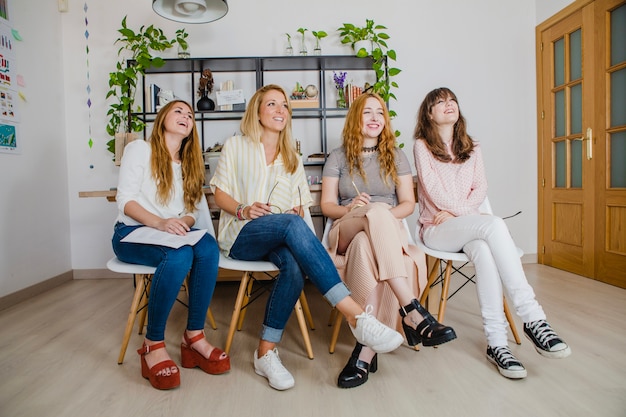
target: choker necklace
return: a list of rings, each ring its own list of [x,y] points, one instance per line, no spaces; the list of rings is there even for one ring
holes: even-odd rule
[[[371,147],[362,147],[362,152],[367,153],[369,153],[374,152],[378,150],[378,144],[375,145]]]

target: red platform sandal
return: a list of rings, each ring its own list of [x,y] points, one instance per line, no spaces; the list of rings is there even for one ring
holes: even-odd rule
[[[149,346],[144,343],[142,347],[136,351],[141,357],[142,376],[150,381],[151,385],[156,389],[165,390],[175,388],[180,385],[180,375],[179,370],[175,363],[171,359],[160,362],[149,368],[146,362],[145,355],[150,352],[159,349],[165,348],[165,343],[162,342]],[[175,368],[175,372],[173,369],[170,375],[161,374],[159,373],[167,368]]]
[[[190,346],[205,337],[204,332],[202,332],[195,336],[189,339],[186,332],[184,332],[184,343],[181,343],[181,365],[186,368],[200,367],[206,373],[215,375],[224,373],[230,371],[230,359],[228,356],[222,357],[223,351],[216,347],[212,350],[208,359]]]

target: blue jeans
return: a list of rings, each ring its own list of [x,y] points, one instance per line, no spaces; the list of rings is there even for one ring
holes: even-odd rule
[[[279,274],[272,287],[266,307],[261,339],[275,343],[280,341],[287,321],[303,289],[305,276],[308,277],[333,307],[351,293],[341,280],[331,259],[319,240],[301,217],[293,214],[275,214],[261,217],[248,222],[241,230],[228,255],[234,259],[252,261],[270,261],[279,268]]]
[[[118,259],[124,262],[157,267],[152,280],[148,302],[148,320],[146,338],[155,341],[164,340],[165,325],[170,312],[182,285],[188,274],[189,309],[187,324],[187,330],[204,330],[205,317],[214,291],[218,272],[219,252],[217,242],[211,235],[207,234],[193,246],[186,245],[176,249],[165,246],[120,242],[121,239],[140,226],[128,226],[122,223],[117,223],[114,228],[112,243],[113,249]]]

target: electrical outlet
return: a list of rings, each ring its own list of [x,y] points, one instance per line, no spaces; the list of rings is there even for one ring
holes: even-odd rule
[[[68,10],[69,5],[68,4],[69,0],[57,0],[58,2],[58,11],[61,12],[67,12]]]

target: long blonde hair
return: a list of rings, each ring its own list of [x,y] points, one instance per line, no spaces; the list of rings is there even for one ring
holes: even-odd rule
[[[362,154],[362,150],[364,138],[362,133],[363,121],[363,112],[368,98],[375,98],[381,105],[383,109],[384,127],[379,136],[378,149],[378,160],[380,164],[380,175],[386,185],[390,177],[397,186],[399,181],[396,166],[396,150],[395,146],[396,138],[391,126],[391,122],[387,106],[383,99],[378,94],[372,93],[364,93],[357,97],[351,105],[348,111],[342,133],[343,145],[351,177],[357,171],[366,183],[367,181],[366,175],[363,167]]]
[[[190,212],[195,211],[196,204],[201,201],[205,171],[203,158],[192,107],[186,102],[182,100],[174,100],[169,102],[160,110],[155,119],[150,141],[152,153],[151,160],[152,175],[157,185],[157,201],[162,204],[167,204],[172,197],[174,189],[173,184],[174,180],[172,166],[172,159],[166,146],[165,135],[165,120],[167,115],[172,109],[174,105],[182,103],[191,110],[192,118],[192,128],[189,136],[182,141],[179,153],[182,170],[184,199],[185,209]]]
[[[293,174],[296,170],[298,166],[298,156],[293,139],[291,123],[292,113],[292,109],[286,93],[283,88],[275,84],[269,84],[258,89],[250,100],[240,124],[240,129],[243,134],[255,142],[260,142],[263,128],[259,120],[259,112],[264,95],[268,92],[274,90],[281,92],[287,102],[289,116],[285,127],[279,134],[279,138],[277,150],[277,155],[281,155],[285,169],[288,173]]]

